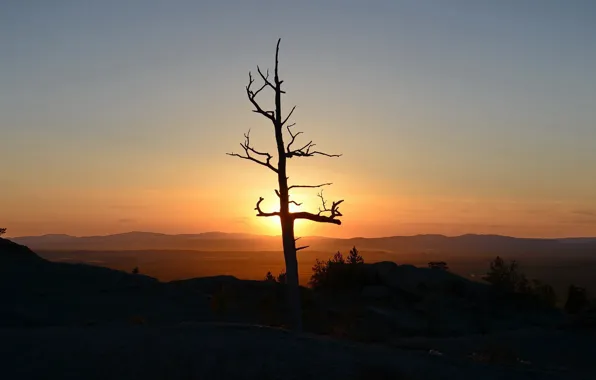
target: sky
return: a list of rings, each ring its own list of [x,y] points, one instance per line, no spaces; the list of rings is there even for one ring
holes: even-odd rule
[[[290,183],[334,183],[323,192],[328,200],[344,199],[342,226],[306,222],[297,224],[297,234],[339,237],[476,233],[539,237],[596,236],[596,2],[589,0],[457,0],[315,1],[53,0],[3,0],[0,10],[0,222],[10,236],[48,234],[97,235],[133,231],[192,233],[211,231],[279,234],[278,218],[255,218],[255,202],[263,195],[265,209],[275,209],[276,176],[263,167],[224,154],[237,150],[247,129],[257,149],[275,151],[272,125],[252,110],[245,93],[249,70],[273,67],[276,40],[281,37],[280,72],[286,91],[284,111],[297,104],[293,119],[306,138],[325,151],[343,153],[342,158],[292,158],[289,168]],[[316,211],[320,203],[314,190],[294,194],[305,210]]]

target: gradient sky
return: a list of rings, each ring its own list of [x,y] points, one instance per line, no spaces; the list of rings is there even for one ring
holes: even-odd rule
[[[596,236],[596,2],[589,0],[313,1],[53,0],[3,0],[0,9],[0,222],[12,236],[49,233],[100,234],[140,230],[180,233],[211,231],[276,233],[275,221],[254,217],[254,204],[263,195],[266,207],[275,205],[275,176],[264,168],[224,155],[239,148],[243,133],[251,127],[254,144],[261,149],[274,149],[271,125],[252,112],[244,91],[249,69],[272,66],[276,38],[282,37],[280,70],[288,93],[284,106],[298,105],[294,120],[307,137],[328,151],[345,153],[341,159],[312,158],[290,163],[291,182],[334,182],[325,192],[330,199],[345,198],[343,226],[300,224],[297,233],[336,236],[380,236],[425,233],[494,233],[521,236]],[[295,195],[310,209],[318,207],[315,191]]]

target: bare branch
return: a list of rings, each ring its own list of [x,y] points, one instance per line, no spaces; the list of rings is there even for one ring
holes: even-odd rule
[[[287,116],[284,120],[281,125],[282,125],[282,126],[286,124],[286,123],[289,119],[293,113],[296,108],[296,106],[293,106],[293,107]]]
[[[343,201],[344,200],[334,201],[332,204],[331,208],[327,208],[327,204],[323,196],[323,194],[322,189],[319,194],[322,204],[323,207],[319,209],[319,215],[326,212],[330,212],[330,218],[334,218],[338,216],[343,216],[341,212],[339,210],[339,206]]]
[[[286,158],[299,157],[311,157],[316,155],[320,155],[328,157],[341,157],[341,154],[331,154],[320,151],[314,150],[313,149],[316,145],[312,140],[303,146],[296,149],[292,149],[292,146],[299,135],[303,133],[301,130],[295,133],[290,129],[296,124],[294,123],[286,127],[291,139],[287,145],[285,154]],[[282,124],[283,125],[285,124],[291,115],[295,108],[295,106]]]
[[[258,151],[250,145],[250,130],[244,134],[245,140],[242,144],[241,142],[240,145],[245,151],[245,155],[241,155],[236,153],[226,153],[228,155],[252,161],[268,168],[273,171],[277,173],[278,169],[274,167],[271,163],[273,156],[266,152],[262,152]],[[265,157],[266,161],[263,161],[256,158],[252,154],[260,156]]]
[[[330,223],[334,224],[341,225],[341,220],[337,219],[334,217],[327,216],[309,213],[310,212],[297,212],[295,213],[291,213],[291,216],[295,219],[305,219],[321,223]]]
[[[273,89],[275,89],[274,85],[268,80],[269,76],[269,70],[267,69],[266,75],[263,74],[259,66],[257,66],[257,70],[261,77],[264,83],[269,86]]]
[[[316,145],[311,141],[302,147],[298,149],[292,150],[287,149],[285,156],[288,158],[297,157],[312,157],[318,155],[329,157],[341,157],[343,154],[330,154],[322,151],[310,150]],[[295,136],[299,135],[297,133]],[[293,138],[291,142],[295,139]]]
[[[261,208],[260,209],[260,205],[264,199],[265,198],[260,197],[258,203],[257,201],[255,209],[258,213],[257,212],[257,216],[263,217],[280,216],[280,212],[263,212]]]
[[[316,195],[321,199],[322,207],[319,208],[319,215],[324,212],[328,210],[326,204],[326,200],[324,199],[322,189],[321,192]]]
[[[295,141],[296,137],[303,133],[303,132],[300,131],[296,133],[294,133],[291,131],[291,127],[292,127],[296,124],[294,123],[286,126],[287,130],[291,137],[291,141],[288,144],[286,148],[286,152],[289,153],[291,152],[291,147]]]
[[[293,185],[289,186],[288,190],[290,190],[296,188],[319,188],[332,185],[332,183],[322,183],[324,184],[314,185]]]
[[[324,223],[330,223],[334,224],[341,225],[341,221],[337,217],[343,216],[339,209],[339,205],[344,201],[342,200],[333,202],[331,208],[328,208],[322,192],[318,196],[321,198],[322,206],[317,214],[313,214],[308,212],[302,212],[290,213],[294,219],[306,219],[317,222]],[[327,212],[331,215],[322,215]]]
[[[249,100],[255,108],[253,112],[261,114],[266,117],[273,122],[275,121],[274,112],[272,111],[267,111],[263,110],[256,100],[256,96],[266,87],[271,83],[266,80],[266,83],[256,91],[252,91],[251,87],[254,82],[251,71],[249,73],[249,82],[246,88],[246,92]]]
[[[310,246],[304,246],[300,247],[297,247],[296,250],[297,251],[308,248]],[[293,240],[296,242],[302,238],[300,237],[298,237]]]
[[[269,72],[268,68],[266,74],[263,74],[259,66],[257,66],[257,70],[261,77],[265,83],[267,85],[273,89],[274,90],[276,90],[276,88],[269,80]],[[285,91],[280,90],[280,93],[285,93]]]

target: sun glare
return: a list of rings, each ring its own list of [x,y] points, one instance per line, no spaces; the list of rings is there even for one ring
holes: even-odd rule
[[[290,212],[296,212],[301,211],[301,207],[294,204],[295,203],[290,203],[289,206]]]
[[[279,217],[261,217],[263,218],[258,218],[261,225],[262,225],[263,233],[270,235],[281,235],[281,230],[280,221]],[[298,236],[305,232],[305,227],[303,221],[296,221],[294,227],[295,235]],[[289,206],[291,212],[298,212],[304,210],[304,206],[298,206],[292,203]]]

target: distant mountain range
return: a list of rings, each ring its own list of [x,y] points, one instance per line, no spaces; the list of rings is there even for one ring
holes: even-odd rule
[[[370,238],[359,237],[346,239],[319,237],[305,237],[300,240],[301,245],[308,245],[312,250],[329,251],[346,251],[355,246],[361,250],[414,254],[412,253],[431,254],[441,253],[450,254],[485,254],[490,255],[501,254],[596,255],[596,237],[549,239],[523,238],[495,235],[479,235],[469,234],[452,237],[437,235],[394,236],[390,237]],[[177,250],[223,251],[277,251],[282,249],[281,240],[278,236],[269,236],[234,233],[212,232],[193,234],[172,235],[146,232],[131,232],[119,234],[100,236],[91,236],[79,237],[57,234],[38,236],[27,236],[11,238],[15,242],[37,250]]]

